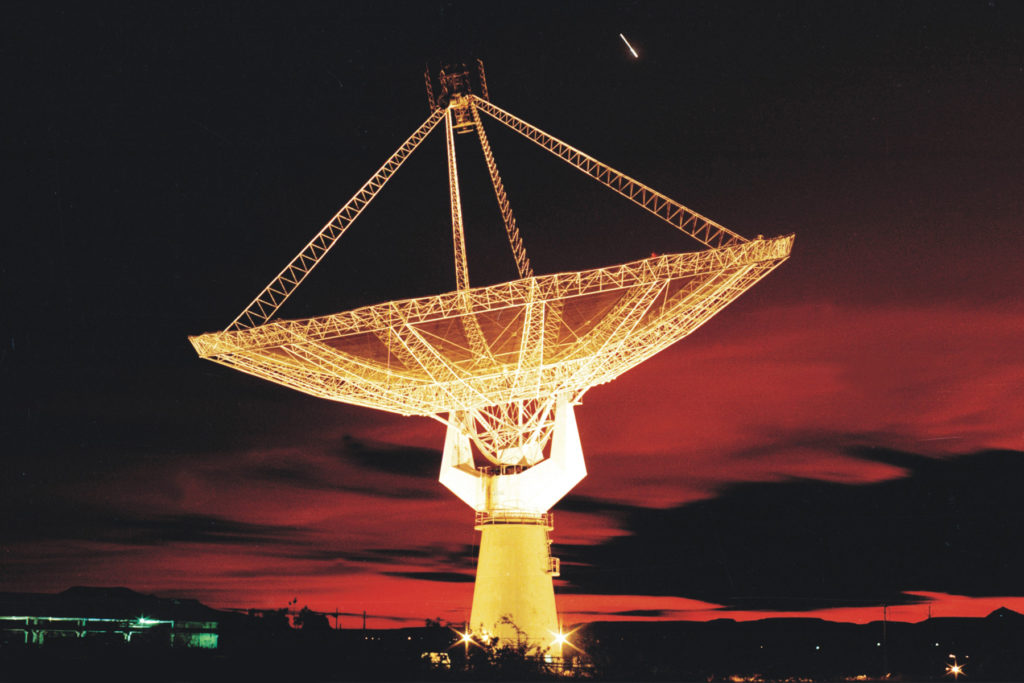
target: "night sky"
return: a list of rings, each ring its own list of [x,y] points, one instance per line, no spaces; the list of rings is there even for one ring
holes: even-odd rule
[[[563,560],[556,590],[564,619],[700,619],[800,614],[842,620],[904,619],[985,614],[1002,604],[1024,612],[1024,300],[1024,4],[993,2],[669,3],[282,3],[269,9],[252,3],[48,5],[8,3],[0,16],[0,69],[4,69],[0,396],[0,590],[52,592],[76,585],[124,586],[157,595],[195,597],[215,607],[301,607],[349,613],[340,624],[355,626],[365,609],[376,627],[469,616],[477,536],[469,509],[436,481],[444,432],[438,423],[317,400],[198,359],[186,336],[224,328],[429,114],[421,76],[426,62],[481,56],[495,103],[747,237],[797,233],[792,258],[695,334],[615,381],[591,390],[576,412],[590,475],[555,508],[554,554]],[[299,317],[454,289],[443,135],[435,131],[283,309],[282,317]],[[595,267],[701,246],[486,118],[485,125],[529,254],[539,274]],[[468,135],[458,139],[472,283],[482,286],[516,277],[478,144]],[[618,37],[621,31],[638,50],[635,60]]]

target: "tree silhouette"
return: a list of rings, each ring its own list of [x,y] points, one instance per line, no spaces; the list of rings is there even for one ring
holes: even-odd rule
[[[330,630],[330,626],[327,617],[320,613],[310,610],[308,606],[304,606],[295,619],[295,624],[305,632],[325,632]]]

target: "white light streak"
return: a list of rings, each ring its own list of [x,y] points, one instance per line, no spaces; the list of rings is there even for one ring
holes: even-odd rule
[[[620,32],[620,37],[623,41],[631,53],[634,58],[640,58],[637,52],[632,46],[624,35]]]

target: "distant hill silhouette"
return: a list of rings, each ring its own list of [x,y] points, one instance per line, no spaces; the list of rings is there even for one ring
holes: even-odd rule
[[[987,620],[998,621],[1002,621],[1024,627],[1024,615],[1008,608],[1002,606],[985,617]]]
[[[125,587],[96,587],[76,586],[57,594],[31,593],[0,593],[0,615],[24,615],[61,617],[136,618],[142,616],[155,619],[206,621],[221,621],[234,615],[208,607],[195,599],[161,598],[151,595],[142,594]]]

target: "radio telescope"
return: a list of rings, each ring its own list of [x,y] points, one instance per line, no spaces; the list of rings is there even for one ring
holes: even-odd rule
[[[482,532],[469,628],[475,635],[514,640],[523,637],[540,647],[561,642],[552,581],[561,568],[550,552],[551,508],[587,474],[573,408],[589,388],[609,381],[690,334],[788,258],[794,236],[749,240],[702,216],[491,103],[481,61],[473,68],[460,64],[425,74],[430,115],[225,330],[189,337],[199,356],[314,396],[410,416],[428,416],[447,426],[439,481],[475,510],[475,527]],[[456,289],[439,295],[381,303],[331,315],[295,320],[274,319],[277,311],[426,137],[439,126],[445,130]],[[701,243],[703,251],[670,254],[584,271],[536,275],[532,269],[482,124],[482,114],[507,127]],[[478,135],[520,278],[492,286],[470,286],[454,142],[457,132]]]

